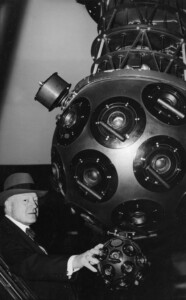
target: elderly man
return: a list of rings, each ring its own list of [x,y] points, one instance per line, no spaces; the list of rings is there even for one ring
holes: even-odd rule
[[[70,279],[74,273],[84,267],[88,268],[91,272],[98,272],[94,265],[98,264],[99,260],[94,256],[99,255],[102,245],[100,244],[94,248],[78,255],[74,255],[70,257],[57,255],[48,255],[45,249],[38,245],[30,231],[30,225],[36,222],[38,215],[38,203],[41,197],[45,195],[47,191],[42,191],[34,189],[34,182],[29,173],[16,173],[9,176],[4,183],[4,191],[0,193],[0,205],[4,206],[5,216],[0,224],[0,249],[3,256],[11,271],[25,280],[41,300],[45,300],[76,299],[70,285],[71,280]]]

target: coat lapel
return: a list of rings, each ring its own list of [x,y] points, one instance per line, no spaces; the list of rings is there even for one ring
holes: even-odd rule
[[[23,240],[33,249],[38,253],[42,254],[44,253],[36,242],[35,242],[22,230],[15,224],[12,221],[5,217],[3,221],[4,224],[9,232],[13,232],[11,233],[17,235]]]

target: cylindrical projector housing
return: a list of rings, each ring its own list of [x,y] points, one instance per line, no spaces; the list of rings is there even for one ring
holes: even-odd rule
[[[67,95],[71,86],[71,84],[69,84],[59,76],[57,72],[56,72],[50,76],[45,82],[42,82],[40,87],[35,97],[35,99],[43,105],[50,111],[59,106],[61,102]]]

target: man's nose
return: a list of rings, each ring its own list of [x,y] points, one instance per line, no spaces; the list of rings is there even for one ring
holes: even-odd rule
[[[32,200],[32,204],[34,208],[37,208],[38,206],[38,202],[36,200]]]

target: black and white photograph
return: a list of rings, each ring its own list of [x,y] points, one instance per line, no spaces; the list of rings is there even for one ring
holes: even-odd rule
[[[186,300],[186,1],[182,0],[0,0],[0,300]]]

